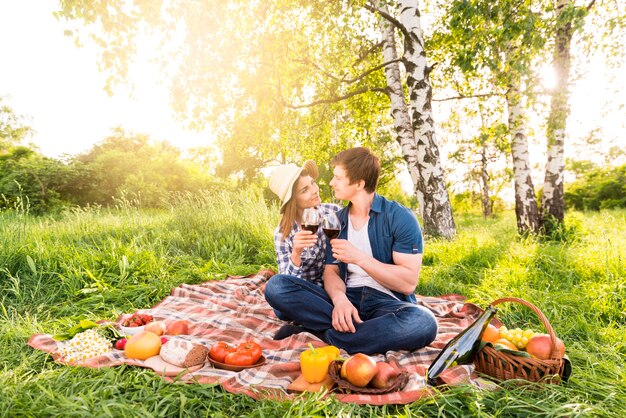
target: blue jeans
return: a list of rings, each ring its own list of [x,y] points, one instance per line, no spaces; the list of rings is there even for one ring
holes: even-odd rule
[[[369,287],[347,288],[347,297],[358,310],[362,323],[355,325],[356,333],[340,332],[332,328],[332,312],[334,307],[328,295],[323,288],[297,277],[279,274],[272,277],[268,282],[265,289],[265,298],[276,312],[278,317],[284,320],[291,320],[314,332],[322,335],[326,343],[345,349],[349,353],[361,352],[367,354],[384,353],[390,350],[415,350],[426,346],[437,337],[437,325],[434,315],[427,308],[411,303],[398,300],[384,293]]]

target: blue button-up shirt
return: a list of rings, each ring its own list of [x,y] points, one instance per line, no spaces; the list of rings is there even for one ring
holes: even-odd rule
[[[392,252],[411,254],[423,254],[423,238],[421,229],[416,217],[409,209],[394,201],[389,200],[375,193],[373,202],[369,213],[368,232],[373,257],[384,264],[394,264]],[[332,255],[332,247],[327,244],[325,262],[327,264],[338,264],[340,277],[345,281],[347,280],[347,264],[336,260]],[[337,213],[341,223],[341,231],[338,239],[347,239],[349,210],[351,203]],[[404,295],[398,292],[393,292],[399,299],[415,302],[415,295]]]

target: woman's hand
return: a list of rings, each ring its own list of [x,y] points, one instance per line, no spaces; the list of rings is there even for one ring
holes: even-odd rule
[[[293,240],[293,252],[295,252],[299,255],[301,254],[304,248],[311,247],[317,243],[318,235],[306,230],[301,230],[294,235]]]
[[[332,325],[334,329],[340,332],[348,332],[353,333],[356,331],[354,323],[362,323],[356,308],[344,294],[335,298],[333,301],[334,307],[332,314]]]

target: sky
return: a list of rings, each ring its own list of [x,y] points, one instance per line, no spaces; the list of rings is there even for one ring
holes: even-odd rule
[[[64,154],[76,154],[86,151],[109,135],[114,127],[121,126],[129,131],[147,134],[155,140],[166,139],[181,149],[209,145],[212,141],[211,133],[186,130],[183,123],[176,121],[169,107],[168,91],[156,81],[158,74],[150,67],[141,68],[142,77],[134,80],[135,92],[132,96],[126,88],[116,88],[112,98],[104,90],[105,76],[98,71],[97,51],[92,47],[77,48],[71,38],[64,36],[62,22],[56,20],[52,14],[58,1],[44,0],[0,0],[0,97],[4,98],[2,103],[11,107],[16,114],[25,117],[28,125],[34,128],[35,134],[30,140],[47,156],[58,157]]]
[[[71,39],[63,35],[64,25],[52,16],[57,0],[0,0],[0,97],[4,97],[3,104],[9,105],[16,114],[26,117],[29,126],[34,127],[35,133],[31,140],[46,155],[53,157],[84,152],[110,134],[112,128],[120,126],[129,131],[146,134],[156,140],[166,139],[181,149],[211,145],[213,138],[210,132],[195,132],[185,129],[182,122],[176,121],[170,109],[167,88],[159,84],[157,71],[147,64],[134,69],[133,73],[141,76],[132,80],[136,91],[132,96],[125,87],[116,86],[114,96],[110,97],[104,92],[105,76],[99,72],[97,52],[94,47],[77,48]],[[617,144],[626,145],[626,77],[609,78],[600,60],[596,60],[588,67],[586,77],[573,81],[572,88],[570,117],[568,121],[568,137],[571,145],[577,143],[594,131],[604,141],[596,148],[605,148]],[[545,157],[545,144],[531,144],[531,162],[541,166]],[[579,157],[582,149],[566,145],[566,157]]]

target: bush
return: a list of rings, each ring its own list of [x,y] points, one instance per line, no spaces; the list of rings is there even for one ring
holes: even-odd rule
[[[626,164],[618,167],[602,168],[596,168],[589,171],[573,183],[566,185],[565,198],[566,208],[573,208],[577,210],[595,210],[615,208],[626,208]]]

